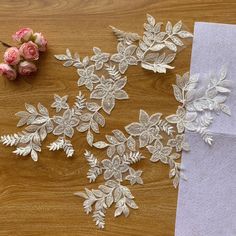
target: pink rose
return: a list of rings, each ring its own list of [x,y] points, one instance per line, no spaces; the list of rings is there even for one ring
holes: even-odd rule
[[[20,53],[18,49],[19,48],[13,47],[11,47],[7,49],[4,54],[4,62],[10,65],[17,65],[19,63],[20,59]]]
[[[47,47],[47,41],[41,33],[34,33],[34,42],[38,45],[39,51],[43,52],[46,51]]]
[[[36,44],[31,41],[27,42],[21,45],[20,50],[19,48],[20,53],[26,60],[30,60],[30,61],[34,60],[38,60],[39,56],[39,52],[38,47]]]
[[[37,69],[37,68],[35,64],[31,62],[25,61],[24,61],[20,63],[18,69],[19,74],[22,75],[26,76],[30,75],[38,70]]]
[[[10,66],[7,64],[1,63],[0,66],[0,75],[5,77],[10,80],[15,80],[17,76],[17,74],[15,70],[16,69],[14,69]]]
[[[29,28],[23,28],[18,31],[12,36],[13,40],[14,40],[20,43],[23,42],[27,42],[31,37],[33,33],[33,30]]]

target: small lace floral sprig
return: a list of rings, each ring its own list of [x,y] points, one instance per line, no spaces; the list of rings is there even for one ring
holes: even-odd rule
[[[107,157],[101,161],[90,152],[86,151],[85,156],[90,167],[87,176],[90,182],[94,182],[101,174],[106,182],[95,189],[90,190],[85,187],[85,192],[78,192],[74,195],[85,198],[84,205],[84,209],[87,214],[91,213],[94,220],[99,228],[104,228],[105,224],[105,213],[114,203],[116,209],[114,215],[116,217],[121,215],[128,216],[131,209],[137,209],[138,207],[134,201],[134,197],[129,189],[123,182],[128,181],[131,185],[144,183],[141,177],[143,171],[133,169],[132,165],[144,159],[140,149],[146,148],[150,154],[150,161],[166,164],[170,166],[169,176],[173,181],[174,188],[178,186],[180,177],[185,178],[179,160],[181,156],[181,151],[190,151],[190,147],[186,140],[184,130],[199,133],[207,144],[211,145],[213,140],[212,136],[207,129],[213,121],[213,113],[219,115],[220,111],[230,116],[230,109],[225,103],[230,92],[229,87],[229,82],[226,78],[226,68],[223,66],[219,74],[209,75],[209,84],[205,87],[197,88],[199,75],[190,75],[186,72],[182,77],[177,74],[176,81],[176,85],[173,85],[174,94],[177,101],[181,103],[175,114],[168,116],[163,120],[161,113],[156,113],[152,115],[147,114],[144,110],[140,110],[139,121],[131,123],[125,127],[126,134],[119,130],[113,130],[111,135],[106,135],[106,141],[99,141],[94,143],[93,146],[99,149],[106,149]],[[167,142],[164,135],[168,137]]]
[[[222,67],[218,74],[216,72],[215,74],[211,73],[203,78],[209,82],[206,87],[197,88],[198,83],[199,79],[199,73],[189,77],[189,73],[184,74],[183,77],[177,75],[176,80],[176,85],[173,85],[173,89],[176,100],[182,104],[182,105],[177,108],[176,114],[171,115],[165,118],[170,124],[176,124],[178,133],[182,133],[186,130],[193,132],[199,133],[203,139],[207,144],[211,145],[213,141],[213,138],[208,129],[208,128],[212,123],[214,119],[214,114],[218,115],[222,112],[230,116],[231,112],[229,106],[225,104],[227,98],[231,91],[230,88],[230,82],[227,78],[227,70],[226,66],[222,66]]]
[[[165,27],[165,31],[161,31],[162,23],[156,23],[155,19],[151,16],[147,14],[147,21],[144,25],[145,30],[142,38],[137,33],[127,33],[112,27],[112,28],[118,39],[117,53],[113,54],[103,52],[99,47],[93,47],[94,56],[81,58],[76,52],[73,56],[69,49],[66,50],[66,54],[54,55],[59,60],[64,62],[63,64],[66,68],[72,66],[76,68],[79,78],[77,83],[79,87],[84,86],[90,91],[90,99],[86,99],[81,92],[76,98],[74,104],[71,108],[67,103],[68,95],[61,97],[55,94],[52,107],[56,109],[56,115],[50,116],[47,108],[39,103],[36,107],[30,104],[25,104],[26,110],[16,113],[20,120],[17,126],[26,126],[24,131],[10,135],[2,135],[0,141],[5,145],[16,146],[15,154],[22,156],[30,155],[34,161],[38,161],[38,153],[41,152],[41,145],[50,132],[59,137],[48,146],[51,151],[55,151],[61,149],[65,151],[67,157],[71,157],[74,153],[74,149],[70,139],[74,134],[75,128],[80,132],[86,132],[86,138],[89,145],[92,146],[94,139],[94,133],[99,133],[99,127],[105,127],[105,118],[104,113],[110,115],[115,106],[116,102],[122,100],[127,100],[129,97],[124,88],[127,82],[127,77],[123,75],[127,70],[129,65],[137,65],[139,62],[143,68],[152,70],[159,73],[165,73],[167,69],[174,68],[168,65],[174,60],[177,47],[182,47],[183,43],[180,38],[191,38],[192,34],[186,31],[182,30],[182,22],[180,21],[173,26],[169,21]],[[175,52],[168,54],[160,51],[167,51]]]

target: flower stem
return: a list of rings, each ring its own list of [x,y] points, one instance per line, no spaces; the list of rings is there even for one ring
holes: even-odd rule
[[[12,47],[12,46],[0,40],[0,43],[5,47],[9,47],[7,48],[11,47]]]

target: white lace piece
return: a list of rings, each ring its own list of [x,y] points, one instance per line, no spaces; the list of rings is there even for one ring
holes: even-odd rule
[[[92,146],[94,138],[94,133],[99,133],[99,126],[105,127],[105,119],[102,110],[109,115],[114,108],[117,100],[125,100],[129,98],[124,89],[127,82],[127,77],[123,76],[129,65],[136,65],[140,62],[142,67],[149,69],[147,65],[152,66],[155,72],[163,73],[172,66],[166,65],[174,60],[175,54],[166,55],[165,53],[159,54],[162,49],[167,48],[172,51],[177,51],[177,46],[183,46],[182,41],[177,37],[184,38],[192,37],[192,34],[182,30],[182,23],[180,21],[172,27],[170,22],[167,23],[165,32],[161,32],[161,27],[162,23],[155,23],[155,19],[151,16],[147,15],[147,23],[144,24],[145,30],[143,38],[134,33],[127,33],[112,27],[113,31],[117,35],[119,43],[117,44],[118,53],[112,54],[106,53],[96,47],[93,48],[94,55],[90,57],[87,56],[82,59],[78,53],[72,54],[68,48],[66,54],[54,55],[59,60],[64,61],[64,66],[68,67],[72,66],[76,68],[79,76],[78,86],[85,86],[90,92],[90,97],[91,101],[86,102],[85,98],[80,92],[77,97],[74,105],[70,108],[67,103],[68,95],[61,97],[56,94],[52,107],[56,109],[56,113],[61,113],[58,115],[50,117],[47,108],[39,103],[37,108],[32,105],[26,104],[26,111],[18,112],[17,115],[21,118],[17,126],[22,126],[26,125],[25,131],[9,135],[2,135],[0,141],[5,145],[16,146],[15,154],[22,156],[30,155],[34,161],[38,161],[38,154],[41,150],[41,144],[49,133],[55,134],[59,138],[48,146],[51,151],[62,149],[68,158],[74,155],[74,149],[69,139],[74,135],[75,128],[80,132],[87,132],[87,143]],[[133,44],[139,40],[139,46]]]
[[[90,182],[94,182],[102,174],[105,181],[105,185],[101,185],[95,190],[88,190],[86,187],[85,192],[77,192],[75,195],[85,198],[84,205],[84,209],[87,214],[93,212],[93,218],[99,228],[104,228],[105,224],[105,214],[107,209],[114,203],[116,208],[114,215],[115,217],[123,214],[126,218],[129,214],[129,208],[137,209],[138,207],[134,201],[134,197],[131,193],[127,186],[122,185],[124,181],[129,181],[131,185],[138,184],[143,184],[142,176],[142,170],[134,170],[131,165],[142,160],[144,158],[140,152],[140,149],[145,148],[150,152],[150,162],[160,162],[164,164],[168,164],[170,168],[169,176],[173,181],[174,188],[178,186],[180,177],[185,178],[180,164],[177,160],[181,157],[181,151],[190,151],[189,145],[186,141],[184,130],[200,133],[205,142],[211,145],[213,140],[207,129],[213,120],[213,113],[219,114],[220,110],[230,116],[230,110],[228,106],[224,104],[230,91],[228,88],[229,82],[226,78],[226,69],[224,66],[218,75],[210,75],[209,84],[205,87],[197,89],[198,75],[189,76],[189,73],[185,73],[182,77],[177,74],[176,85],[173,85],[175,98],[183,105],[178,107],[176,114],[171,115],[161,120],[162,113],[156,113],[150,116],[144,111],[140,109],[139,121],[131,123],[125,127],[127,135],[119,130],[113,130],[111,135],[106,135],[106,141],[99,141],[94,143],[93,146],[99,149],[106,149],[107,153],[107,159],[100,161],[90,152],[86,151],[85,156],[90,166],[87,176]],[[168,138],[166,143],[163,135]],[[176,129],[172,125],[176,124]],[[178,133],[174,135],[174,130]]]

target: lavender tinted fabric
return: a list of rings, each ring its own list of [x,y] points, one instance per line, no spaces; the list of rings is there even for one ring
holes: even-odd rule
[[[197,134],[187,133],[187,139],[191,146],[191,151],[188,153],[183,153],[182,164],[188,181],[180,180],[176,221],[176,225],[175,236],[236,236],[236,85],[236,25],[231,25],[204,23],[196,23],[195,25],[191,65],[191,74],[198,73],[207,73],[210,71],[218,71],[223,64],[227,65],[228,71],[228,79],[232,81],[232,92],[227,102],[231,109],[232,113],[231,118],[223,114],[215,118],[214,123],[210,129],[212,131],[215,141],[212,147],[209,147]],[[207,83],[204,80],[200,83]]]

